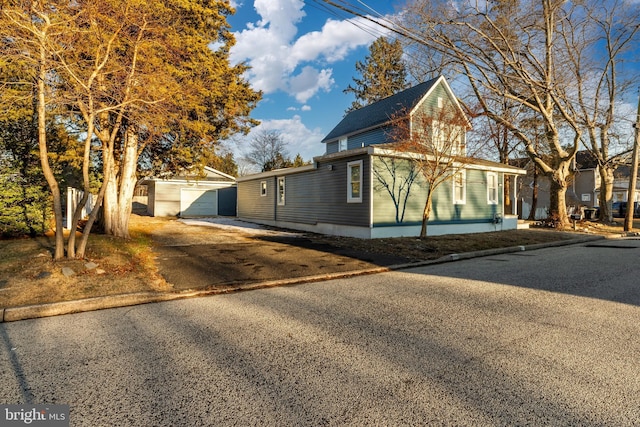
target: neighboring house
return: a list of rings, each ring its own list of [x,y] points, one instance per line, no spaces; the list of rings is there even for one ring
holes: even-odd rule
[[[172,216],[191,217],[225,215],[223,216],[236,216],[236,199],[237,195],[235,178],[210,167],[204,167],[205,177],[199,177],[187,174],[164,178],[158,178],[154,177],[143,180],[142,184],[147,186],[148,190],[147,212],[152,216]]]
[[[446,103],[461,108],[445,79],[439,77],[350,113],[321,141],[326,144],[326,155],[314,158],[313,164],[297,168],[282,169],[238,178],[238,217],[248,221],[294,229],[338,235],[366,238],[418,236],[428,189],[421,175],[412,168],[411,153],[395,152],[390,145],[393,123],[401,115],[410,120],[419,112],[430,112]],[[468,159],[455,180],[451,179],[440,185],[434,194],[433,208],[427,230],[429,235],[494,231],[517,228],[517,215],[504,215],[503,187],[506,176],[526,174],[522,169],[494,162]]]
[[[595,208],[599,206],[599,197],[601,182],[599,167],[596,160],[588,150],[582,150],[577,153],[573,163],[574,176],[566,192],[566,201],[569,212],[580,212],[585,208]],[[526,169],[528,175],[518,180],[518,208],[522,218],[529,218],[533,201],[534,184],[533,171],[533,163],[528,159],[516,159],[513,163]],[[537,194],[536,210],[534,218],[538,220],[547,218],[549,214],[550,196],[550,180],[539,173],[536,180]],[[628,201],[629,166],[619,166],[614,173],[614,183],[612,199],[612,203]],[[640,194],[640,190],[636,190],[636,201]]]

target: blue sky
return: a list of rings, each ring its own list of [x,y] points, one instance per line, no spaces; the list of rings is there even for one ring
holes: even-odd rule
[[[254,89],[263,91],[263,98],[251,116],[262,123],[246,137],[237,137],[227,145],[233,151],[241,173],[252,172],[240,161],[253,136],[262,130],[277,131],[281,134],[291,157],[299,153],[306,161],[323,154],[325,148],[321,141],[341,119],[354,98],[352,94],[346,94],[342,91],[353,82],[356,61],[364,59],[368,53],[368,47],[376,38],[387,34],[385,30],[370,22],[327,7],[322,0],[230,0],[237,13],[227,19],[236,38],[236,44],[231,51],[231,63],[246,62],[251,68],[246,77]],[[370,16],[389,16],[396,12],[395,4],[405,2],[401,0],[347,0],[351,6],[360,10],[370,9]],[[630,124],[635,118],[635,108],[637,104],[637,93],[632,91],[620,106],[619,113],[624,110],[621,133],[631,132]],[[633,48],[626,66],[637,67],[638,51]],[[628,0],[635,4],[640,0]],[[631,134],[625,140],[631,141]]]
[[[231,2],[237,13],[228,19],[236,38],[236,43],[231,52],[232,63],[245,62],[252,67],[246,77],[254,89],[263,91],[263,99],[252,113],[252,117],[261,121],[261,125],[253,131],[275,130],[280,132],[292,157],[299,152],[306,161],[324,153],[324,145],[320,142],[342,118],[345,110],[354,99],[352,94],[344,94],[343,90],[349,85],[356,74],[355,64],[366,57],[370,43],[378,37],[386,34],[383,29],[374,27],[372,23],[343,14],[338,15],[324,8],[321,1],[307,0],[237,0]],[[389,15],[394,12],[393,2],[378,0],[367,0],[366,5],[372,8],[371,14]],[[237,160],[247,148],[251,135],[244,138],[236,138],[231,145]],[[364,2],[352,1],[364,9]]]

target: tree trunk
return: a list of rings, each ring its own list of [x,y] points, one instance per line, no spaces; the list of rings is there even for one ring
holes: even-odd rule
[[[64,236],[62,212],[62,205],[60,189],[49,163],[46,130],[46,106],[45,85],[47,74],[46,63],[47,59],[47,55],[43,39],[41,41],[38,76],[37,79],[37,99],[38,143],[40,160],[43,174],[50,189],[53,199],[53,206],[55,222],[55,242],[54,259],[58,260],[64,258]]]
[[[532,188],[532,203],[530,209],[529,215],[528,216],[528,220],[535,221],[535,214],[537,209],[538,191],[538,171],[536,166],[534,165],[533,175]]]
[[[429,190],[425,204],[423,212],[422,223],[420,234],[420,238],[423,239],[427,237],[427,225],[432,207],[432,192],[433,191]]]
[[[557,173],[551,178],[550,199],[550,215],[560,229],[565,228],[568,224],[568,215],[566,203],[566,193],[568,186],[566,177],[564,178]]]
[[[599,168],[599,172],[601,180],[601,184],[599,192],[599,204],[600,212],[599,217],[604,222],[610,223],[613,221],[612,204],[614,180],[614,170],[610,167],[603,166]]]
[[[125,145],[123,149],[119,167],[113,167],[103,205],[103,212],[105,229],[105,233],[116,237],[129,238],[129,221],[131,213],[133,196],[137,179],[136,175],[138,156],[138,141],[137,134],[133,131],[128,131],[125,136]]]

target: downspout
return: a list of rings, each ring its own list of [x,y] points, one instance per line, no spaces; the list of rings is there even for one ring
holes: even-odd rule
[[[373,204],[373,157],[370,153],[366,158],[367,158],[369,165],[368,171],[369,185],[369,216],[370,238],[374,237],[373,236],[373,224],[374,220],[373,215],[374,215],[373,210],[374,205]]]
[[[515,216],[517,217],[518,215],[518,209],[517,201],[518,203],[517,192],[517,181],[518,175],[513,175],[514,179],[513,190],[513,211]]]

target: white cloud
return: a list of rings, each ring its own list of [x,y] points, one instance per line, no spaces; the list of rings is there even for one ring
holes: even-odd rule
[[[247,78],[255,89],[260,90],[266,94],[282,91],[292,96],[300,103],[304,103],[320,91],[329,91],[334,83],[332,76],[332,69],[322,66],[320,62],[331,63],[344,59],[350,52],[359,47],[368,45],[377,37],[353,25],[361,18],[345,21],[327,20],[320,30],[309,32],[297,38],[298,26],[305,15],[303,0],[254,0],[254,8],[261,18],[258,22],[248,23],[245,29],[235,33],[236,44],[231,51],[231,62],[236,63],[245,62],[251,67],[247,74]]]
[[[301,111],[311,111],[312,107],[308,105],[304,105],[301,107]]]
[[[323,57],[330,63],[342,60],[354,49],[359,47],[369,45],[376,37],[360,28],[364,23],[362,18],[355,18],[350,20],[342,21],[328,20],[323,26],[321,31],[313,31],[303,35],[294,43],[291,49],[291,59],[297,62],[310,61]]]
[[[305,66],[299,74],[289,78],[289,93],[295,96],[296,100],[301,103],[305,103],[320,90],[329,91],[334,83],[334,79],[331,77],[332,73],[332,69],[320,70],[320,71],[310,66]]]

